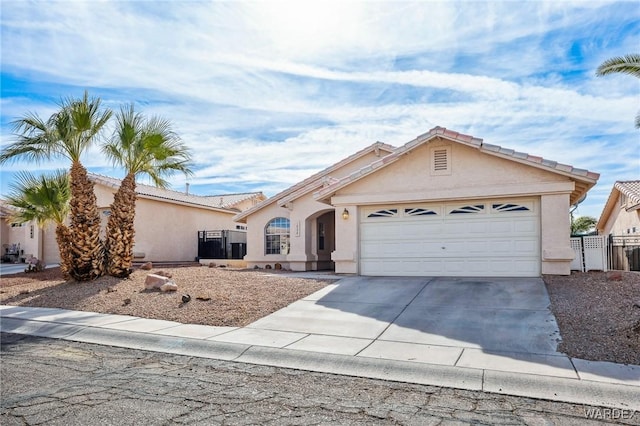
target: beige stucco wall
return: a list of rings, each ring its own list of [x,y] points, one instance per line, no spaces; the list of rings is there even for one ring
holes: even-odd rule
[[[618,191],[614,206],[605,225],[602,235],[610,235],[610,234],[618,236],[627,235],[640,235],[640,209],[638,209],[627,211],[624,206],[620,205],[620,194]]]
[[[2,219],[3,224],[1,230],[2,234],[1,238],[3,255],[6,247],[5,245],[19,244],[21,252],[18,260],[29,258],[30,256],[41,257],[41,253],[39,249],[40,240],[42,236],[36,223],[32,221],[22,224],[19,226],[12,226],[7,219]]]
[[[54,264],[60,261],[58,248],[55,238],[55,232],[56,226],[52,224],[45,226],[43,230],[34,222],[25,223],[21,226],[12,227],[7,218],[1,219],[0,234],[3,255],[5,247],[10,245],[20,243],[20,248],[23,252],[22,258],[28,259],[30,255],[34,256],[48,264]]]
[[[287,254],[265,254],[265,239],[264,237],[266,224],[273,219],[279,217],[290,218],[290,210],[286,208],[278,206],[274,203],[266,207],[249,216],[246,223],[248,231],[247,234],[247,253],[244,259],[247,261],[247,266],[250,268],[257,266],[262,268],[268,265],[272,266],[276,263],[280,263],[284,268],[290,268],[287,258]],[[292,223],[291,236],[295,234]]]
[[[145,255],[136,260],[155,261],[192,261],[197,257],[198,237],[198,231],[236,229],[233,220],[234,212],[227,213],[199,207],[177,204],[167,201],[160,201],[139,197],[136,203],[136,216],[134,224],[136,233],[135,238],[134,253]],[[100,185],[95,185],[95,191],[100,211],[107,210],[113,201],[114,189]],[[101,213],[102,226],[106,226],[107,216]]]
[[[335,239],[333,234],[335,218],[326,215],[334,210],[332,206],[316,201],[313,197],[313,191],[298,197],[285,207],[278,206],[277,202],[272,203],[247,217],[246,221],[248,230],[247,237],[247,253],[245,259],[249,268],[256,266],[263,267],[279,263],[285,268],[297,271],[333,268],[332,254]],[[283,255],[265,254],[265,239],[264,234],[267,223],[277,217],[289,218],[291,227],[290,240],[290,254]],[[333,171],[329,176],[339,179],[379,159],[375,153],[371,152]],[[332,248],[319,251],[317,247],[317,241],[318,217],[325,224],[326,244],[330,243]]]
[[[47,264],[54,264],[60,262],[60,255],[55,233],[56,225],[50,224],[40,231],[42,236],[41,245],[41,257],[43,261]]]
[[[388,201],[399,201],[444,200],[506,196],[520,196],[538,192],[564,190],[569,183],[573,187],[570,179],[553,173],[481,152],[474,148],[444,141],[435,140],[413,150],[394,163],[340,190],[332,199],[333,204],[356,201],[360,204],[381,204]],[[430,151],[436,147],[451,147],[451,173],[447,175],[432,175],[430,169]]]
[[[496,198],[537,197],[540,201],[540,243],[541,273],[546,274],[570,274],[570,262],[574,255],[569,245],[569,198],[576,185],[570,178],[509,159],[497,157],[457,143],[437,139],[416,148],[395,162],[337,191],[331,199],[331,205],[316,201],[310,193],[293,200],[285,208],[272,203],[248,217],[248,252],[246,258],[249,267],[279,263],[294,270],[306,270],[316,268],[322,256],[316,249],[318,217],[327,218],[327,213],[333,209],[332,217],[335,234],[335,250],[330,254],[337,273],[359,274],[359,211],[361,206],[380,204],[410,202],[425,202]],[[291,247],[288,255],[264,255],[264,227],[274,217],[285,217],[291,220]],[[443,174],[434,174],[430,169],[432,149],[437,148],[449,148],[450,171]],[[340,178],[379,159],[371,155],[330,176]],[[342,213],[345,208],[349,211],[349,219],[342,219]]]
[[[5,218],[1,218],[0,221],[0,243],[2,247],[9,244],[10,243],[9,234],[10,224],[9,224],[7,219]]]
[[[445,141],[433,141],[417,148],[396,162],[338,191],[331,200],[336,207],[336,251],[333,255],[337,273],[358,273],[358,205],[379,204],[391,202],[438,201],[488,198],[495,197],[539,196],[541,200],[541,273],[558,274],[570,274],[570,262],[573,256],[569,244],[569,196],[575,185],[569,178],[512,161],[480,152],[473,148]],[[430,151],[434,147],[450,147],[451,172],[445,175],[432,175],[430,168]],[[349,220],[343,220],[337,216],[346,208],[351,212]]]

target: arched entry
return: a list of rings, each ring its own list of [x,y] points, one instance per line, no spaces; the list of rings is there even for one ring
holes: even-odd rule
[[[335,249],[335,213],[333,209],[329,209],[314,213],[305,220],[305,226],[309,232],[310,238],[307,238],[305,250],[311,260],[310,270],[334,270],[335,266],[331,258],[331,254]]]

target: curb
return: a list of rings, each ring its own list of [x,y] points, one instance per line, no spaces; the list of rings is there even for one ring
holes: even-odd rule
[[[341,375],[479,391],[610,408],[640,410],[640,387],[622,384],[528,374],[520,374],[491,370],[390,360],[265,347],[119,330],[81,325],[66,324],[53,322],[2,317],[0,323],[0,331],[4,332],[164,353],[293,369]]]

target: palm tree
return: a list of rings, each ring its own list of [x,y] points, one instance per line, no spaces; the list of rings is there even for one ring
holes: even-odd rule
[[[178,136],[172,131],[170,121],[157,117],[147,118],[135,111],[133,103],[127,107],[123,107],[116,116],[116,126],[114,134],[110,141],[103,146],[103,152],[115,165],[124,167],[127,173],[115,195],[107,225],[106,249],[107,253],[107,273],[117,277],[127,277],[131,272],[135,234],[134,226],[136,194],[136,176],[146,174],[157,187],[166,188],[168,184],[164,177],[176,171],[191,174],[189,166],[190,156],[188,148],[182,144]]]
[[[69,232],[72,237],[69,247],[71,263],[69,273],[75,280],[81,281],[94,279],[104,274],[104,247],[100,237],[100,219],[92,183],[88,178],[86,170],[80,161],[80,157],[99,137],[102,130],[111,116],[111,111],[102,109],[100,98],[89,98],[86,91],[81,99],[68,98],[61,100],[59,112],[54,113],[46,122],[32,112],[13,122],[14,130],[18,136],[17,141],[5,147],[0,154],[0,164],[9,161],[21,158],[31,161],[37,162],[63,156],[71,161],[70,176],[71,198],[70,203],[70,221]]]
[[[69,278],[69,272],[71,268],[71,260],[69,248],[70,233],[65,221],[69,213],[70,207],[69,203],[71,196],[68,172],[59,169],[53,175],[37,177],[26,171],[21,172],[16,175],[16,181],[10,184],[10,193],[5,202],[13,208],[9,219],[15,223],[23,223],[34,221],[42,228],[51,223],[56,224],[56,238],[61,258],[60,267],[65,278]]]
[[[596,73],[597,76],[603,76],[615,73],[622,73],[631,75],[640,78],[640,54],[629,54],[622,57],[614,57],[609,59],[604,62],[597,68]],[[637,113],[635,120],[635,127],[640,129],[640,113]]]

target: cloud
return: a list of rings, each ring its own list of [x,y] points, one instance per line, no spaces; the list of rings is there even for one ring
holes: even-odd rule
[[[44,118],[55,110],[55,101],[70,94],[78,96],[86,88],[103,98],[105,105],[115,109],[132,100],[146,113],[166,116],[193,153],[195,176],[189,179],[193,190],[206,193],[263,189],[269,196],[378,140],[399,146],[438,124],[494,143],[602,173],[601,181],[585,203],[605,197],[615,179],[638,177],[637,131],[633,129],[633,118],[638,109],[638,82],[629,76],[594,77],[594,69],[607,57],[631,52],[638,44],[640,13],[631,2],[592,1],[588,2],[332,2],[163,2],[161,8],[154,3],[134,1],[108,2],[46,2],[3,2],[2,24],[2,117],[0,133],[3,146],[12,139],[7,119],[35,110]],[[84,157],[89,169],[119,175],[95,148]],[[177,175],[171,180],[176,188],[183,188],[186,178]],[[600,213],[595,203],[581,207],[594,216]],[[13,164],[2,170],[17,170],[25,164]]]

